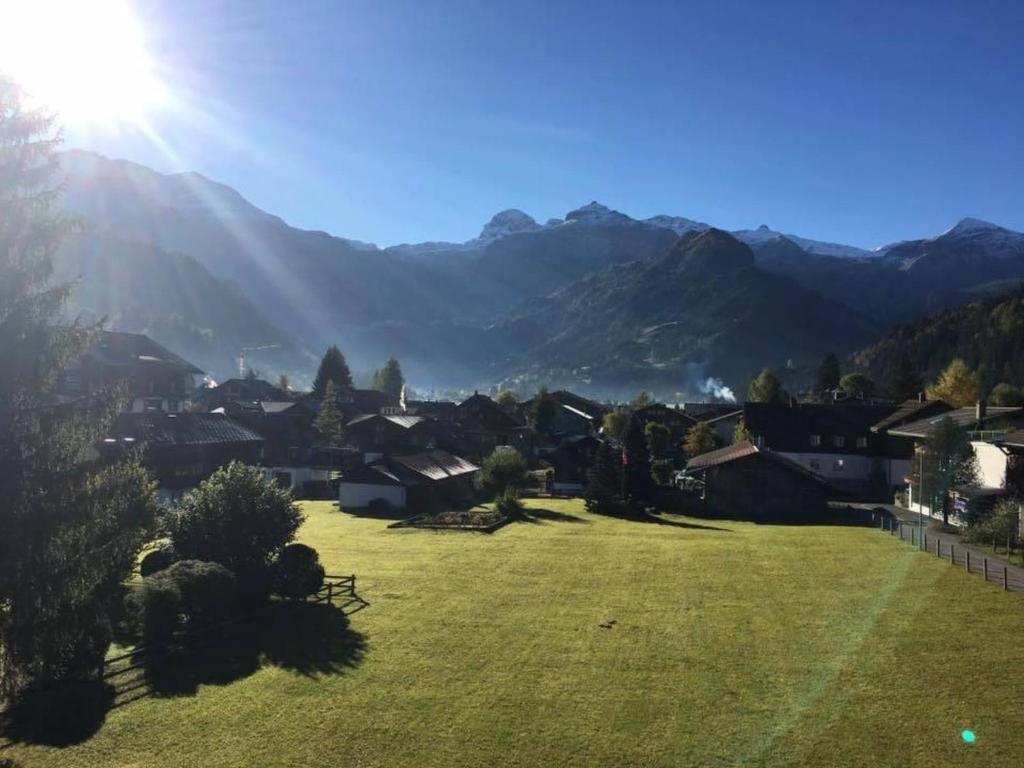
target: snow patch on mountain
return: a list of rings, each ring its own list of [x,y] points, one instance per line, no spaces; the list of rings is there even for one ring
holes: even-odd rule
[[[736,230],[731,233],[742,241],[749,245],[760,245],[775,239],[786,237],[810,254],[843,258],[858,258],[873,257],[876,253],[855,246],[815,240],[778,232],[762,224],[757,229],[749,230]]]
[[[668,229],[680,235],[695,231],[704,231],[710,228],[710,225],[683,217],[663,215],[657,215],[643,220],[643,223],[653,226]]]
[[[567,213],[565,217],[565,224],[573,223],[583,225],[620,225],[637,223],[634,219],[620,212],[611,209],[595,201]]]

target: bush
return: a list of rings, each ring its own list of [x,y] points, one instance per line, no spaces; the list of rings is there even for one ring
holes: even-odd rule
[[[274,593],[280,596],[293,599],[302,599],[315,593],[323,586],[325,571],[321,564],[316,550],[303,544],[293,543],[283,549],[274,569]]]
[[[257,578],[260,571],[269,568],[282,550],[293,538],[303,519],[288,490],[267,479],[259,468],[233,462],[225,468],[220,469],[187,496],[168,521],[169,534],[174,549],[182,558],[219,563],[243,579]]]
[[[170,548],[162,547],[148,553],[142,560],[139,567],[140,573],[143,577],[147,577],[164,570],[172,565],[177,560],[177,556]]]
[[[235,575],[220,564],[193,560],[181,560],[149,579],[173,583],[179,591],[183,610],[189,620],[190,626],[208,626],[223,620],[234,612],[238,603]]]
[[[484,461],[481,470],[480,481],[483,487],[498,497],[504,494],[508,488],[520,489],[526,486],[530,480],[527,462],[517,450],[499,449],[490,454]]]
[[[513,487],[507,487],[496,500],[496,509],[502,515],[514,519],[518,519],[525,516],[525,509],[522,503],[519,499],[517,490]]]
[[[658,485],[665,486],[671,483],[673,468],[671,462],[667,460],[662,459],[652,461],[651,469],[652,477]]]
[[[176,584],[171,580],[160,577],[151,577],[144,580],[142,586],[128,596],[129,610],[134,617],[139,632],[147,645],[162,645],[171,641],[175,632],[179,629],[183,612],[181,596]]]

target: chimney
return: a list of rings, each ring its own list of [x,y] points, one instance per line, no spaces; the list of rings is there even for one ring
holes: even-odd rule
[[[985,419],[987,410],[987,405],[985,399],[979,399],[976,403],[976,420],[979,424]]]

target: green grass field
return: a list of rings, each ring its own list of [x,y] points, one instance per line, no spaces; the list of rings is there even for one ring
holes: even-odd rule
[[[0,751],[25,766],[566,766],[1021,766],[1024,761],[1024,600],[872,530],[848,527],[791,527],[673,518],[670,526],[588,516],[578,501],[530,503],[556,513],[537,522],[512,524],[492,535],[387,529],[387,521],[351,517],[324,503],[309,503],[301,540],[317,547],[330,573],[358,573],[359,592],[371,605],[350,617],[349,634],[363,649],[329,672],[269,661],[181,696],[147,697],[110,711],[98,733],[64,749],[21,744]],[[965,727],[978,733],[973,746],[960,741]]]

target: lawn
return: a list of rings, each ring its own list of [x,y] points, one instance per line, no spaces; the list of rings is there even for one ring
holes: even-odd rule
[[[542,501],[546,519],[510,525],[492,534],[387,529],[387,521],[341,514],[328,503],[308,503],[301,539],[319,549],[330,573],[357,573],[359,592],[371,605],[351,615],[346,640],[359,647],[336,665],[281,664],[280,656],[182,695],[143,698],[109,712],[102,727],[86,741],[63,748],[18,744],[0,752],[26,766],[531,766],[1019,766],[1024,764],[1024,601],[874,530],[849,527],[794,527],[674,518],[666,525],[588,516],[579,501]],[[978,734],[974,745],[963,744],[959,733],[968,727]]]

